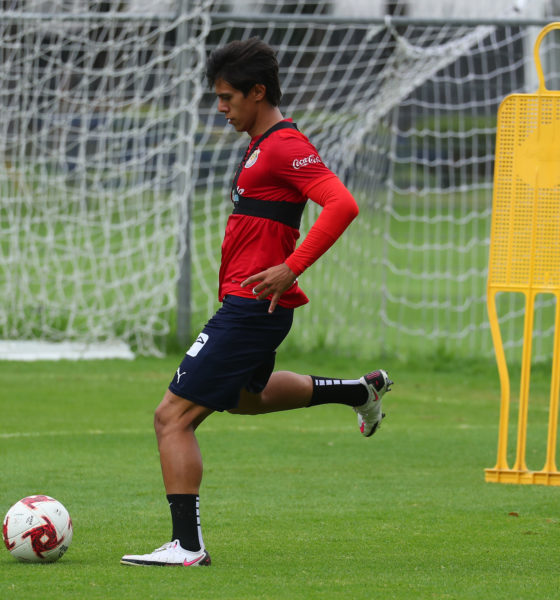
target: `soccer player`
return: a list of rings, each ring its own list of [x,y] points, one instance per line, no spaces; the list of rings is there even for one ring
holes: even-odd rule
[[[361,433],[367,438],[377,431],[382,420],[381,399],[392,384],[385,371],[379,369],[353,380],[334,379],[273,370],[276,350],[290,330],[294,309],[309,302],[296,279],[331,246],[358,214],[357,204],[345,186],[324,164],[315,148],[290,119],[285,119],[279,108],[281,93],[278,75],[278,64],[273,50],[256,37],[243,41],[234,41],[213,52],[208,61],[206,75],[217,96],[218,110],[238,132],[246,132],[251,140],[234,176],[231,192],[233,210],[228,220],[222,247],[222,259],[219,274],[219,296],[222,306],[206,325],[186,354],[156,410],[154,422],[165,489],[171,512],[172,540],[149,554],[122,556],[121,563],[129,565],[210,565],[210,558],[202,538],[199,515],[199,492],[202,476],[202,460],[195,434],[197,428],[214,410],[242,414],[258,414],[335,403],[349,405],[356,412]],[[301,215],[308,198],[322,206],[321,214],[296,250]]]

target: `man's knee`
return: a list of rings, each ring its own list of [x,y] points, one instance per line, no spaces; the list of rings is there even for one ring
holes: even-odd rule
[[[174,421],[174,415],[173,404],[169,395],[170,393],[168,389],[164,395],[164,396],[154,412],[154,428],[157,436],[160,436],[168,425]]]
[[[164,395],[154,414],[154,428],[158,437],[171,430],[179,429],[184,430],[192,428],[194,429],[213,411],[200,405],[195,404],[183,398],[176,395],[167,389]]]

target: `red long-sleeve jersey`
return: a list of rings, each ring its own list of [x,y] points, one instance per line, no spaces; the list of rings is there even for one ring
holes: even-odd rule
[[[260,139],[254,138],[236,175],[232,197],[235,206],[250,206],[249,214],[234,213],[229,217],[222,246],[222,259],[219,276],[219,300],[228,294],[251,298],[255,298],[251,289],[242,288],[240,284],[249,277],[268,268],[285,262],[295,274],[299,275],[314,262],[332,245],[358,213],[356,202],[337,176],[324,165],[317,151],[307,138],[287,121],[289,127],[274,131]],[[317,220],[300,246],[296,249],[296,243],[300,235],[297,223],[278,215],[295,212],[302,208],[308,198],[324,207]],[[297,281],[280,297],[279,306],[294,308],[309,302]]]

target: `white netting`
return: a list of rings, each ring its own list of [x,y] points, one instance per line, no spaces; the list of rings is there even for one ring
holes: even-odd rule
[[[399,103],[386,123],[392,132],[384,225],[379,237],[384,250],[380,275],[384,279],[381,296],[384,337],[390,341],[389,347],[407,354],[419,350],[439,348],[466,355],[492,354],[492,345],[488,329],[486,306],[486,284],[490,219],[492,203],[495,127],[497,108],[507,94],[535,90],[532,57],[534,32],[526,27],[492,27],[456,60],[451,61]],[[519,296],[505,294],[501,297],[499,313],[506,347],[514,351],[522,346],[522,321],[525,301]],[[534,357],[539,360],[549,355],[554,318],[550,299],[539,298],[534,337]],[[552,85],[559,75],[553,61],[558,48],[550,38],[543,58],[548,67],[547,80]]]
[[[342,2],[274,2],[267,0],[228,2],[162,1],[155,16],[150,2],[89,2],[87,14],[77,0],[48,3],[34,0],[31,13],[4,4],[10,18],[0,18],[0,152],[4,167],[0,174],[1,231],[0,256],[0,337],[89,340],[122,339],[144,354],[160,349],[176,307],[175,289],[186,227],[190,236],[190,259],[183,272],[191,275],[189,309],[193,334],[215,310],[220,243],[231,206],[228,200],[231,177],[249,139],[234,132],[217,112],[214,94],[204,86],[203,71],[206,53],[228,41],[258,35],[278,50],[284,96],[281,108],[317,146],[325,162],[346,182],[360,205],[361,215],[336,246],[300,278],[312,302],[299,310],[291,340],[308,346],[333,345],[356,351],[409,353],[441,347],[462,354],[491,354],[485,295],[496,110],[506,93],[535,89],[531,53],[535,30],[522,26],[417,23],[380,20],[382,3],[364,3],[381,11],[350,14]],[[506,345],[519,346],[521,306],[507,299],[502,305]],[[484,18],[506,17],[515,3],[502,0],[485,7]],[[317,216],[317,207],[309,205],[304,218],[303,234]],[[550,332],[547,317],[536,326],[544,339]],[[556,47],[548,43],[549,65]],[[48,19],[39,16],[49,7]]]
[[[188,14],[131,11],[118,13],[107,12],[110,3],[89,2],[85,14],[83,1],[50,3],[36,0],[25,9],[5,6],[0,18],[0,209],[1,213],[0,272],[0,338],[95,341],[123,339],[141,353],[156,353],[169,329],[169,321],[176,304],[177,241],[191,182],[192,151],[204,61],[204,40],[209,23],[205,4],[198,2]]]

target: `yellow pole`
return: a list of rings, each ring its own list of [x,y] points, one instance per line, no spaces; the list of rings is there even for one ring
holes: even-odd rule
[[[507,454],[509,418],[510,394],[510,381],[498,319],[496,305],[496,292],[488,290],[488,310],[490,327],[496,356],[501,390],[501,396],[498,440],[497,463],[493,470],[508,470]]]
[[[526,447],[529,395],[532,347],[532,339],[534,316],[534,302],[535,294],[531,291],[526,294],[524,329],[524,338],[522,358],[518,423],[517,446],[516,460],[513,469],[516,471],[526,471]]]
[[[556,301],[555,316],[555,325],[552,368],[548,431],[546,464],[545,462],[544,471],[548,473],[552,473],[557,472],[556,462],[555,458],[557,441],[558,413],[558,409],[560,385],[560,301],[559,294],[555,294]]]

